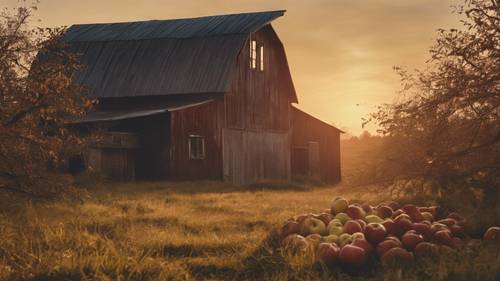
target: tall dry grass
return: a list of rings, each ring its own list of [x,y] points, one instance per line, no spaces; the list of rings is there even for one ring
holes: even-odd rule
[[[217,182],[202,182],[172,183],[157,182],[153,183],[99,184],[92,187],[83,203],[73,202],[31,202],[2,194],[0,210],[0,280],[229,280],[421,280],[422,277],[435,280],[495,280],[499,275],[498,267],[500,263],[498,249],[484,248],[479,244],[477,250],[453,254],[449,257],[428,265],[419,264],[416,270],[384,269],[373,263],[361,275],[352,277],[341,271],[328,272],[321,269],[320,265],[303,258],[284,255],[279,249],[279,238],[275,229],[286,219],[297,214],[307,212],[318,212],[328,207],[332,197],[342,195],[354,201],[375,203],[387,199],[387,195],[374,188],[355,188],[344,186],[313,188],[304,185],[287,190],[287,186],[282,183],[263,184],[250,187],[237,187]]]

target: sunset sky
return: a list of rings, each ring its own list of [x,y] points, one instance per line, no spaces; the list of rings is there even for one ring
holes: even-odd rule
[[[433,43],[438,28],[458,27],[458,16],[451,13],[451,6],[460,3],[455,0],[287,0],[280,1],[262,0],[216,0],[210,1],[188,0],[41,0],[36,18],[42,21],[32,23],[44,26],[59,26],[80,23],[115,22],[178,18],[231,13],[286,9],[286,15],[272,23],[285,46],[292,74],[299,100],[299,107],[326,121],[355,134],[361,133],[361,118],[373,110],[376,105],[393,100],[399,87],[399,79],[393,70],[393,66],[405,66],[410,69],[421,68],[428,57],[428,49]],[[18,0],[0,0],[0,7],[12,7],[17,6]]]

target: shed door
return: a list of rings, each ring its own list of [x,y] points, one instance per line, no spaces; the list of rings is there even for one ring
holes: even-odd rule
[[[319,178],[320,176],[320,166],[319,147],[319,143],[317,142],[310,142],[308,143],[309,165],[309,176],[313,177],[314,178]]]

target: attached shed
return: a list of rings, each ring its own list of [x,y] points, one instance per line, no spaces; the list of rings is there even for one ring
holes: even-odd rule
[[[292,133],[291,162],[292,176],[297,177],[303,176],[316,178],[328,183],[338,183],[341,179],[340,152],[340,134],[343,132],[337,128],[293,106],[292,107]]]

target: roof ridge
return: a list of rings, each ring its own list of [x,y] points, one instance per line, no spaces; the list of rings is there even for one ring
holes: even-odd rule
[[[273,10],[253,12],[232,13],[228,14],[207,15],[203,16],[174,18],[162,19],[140,20],[131,21],[111,22],[86,23],[80,23],[69,25],[74,26],[97,25],[101,25],[124,24],[144,23],[149,22],[163,22],[167,21],[186,20],[194,20],[210,18],[217,17],[234,16],[243,15],[262,14],[271,13],[284,13],[288,11],[285,9],[278,10]]]

